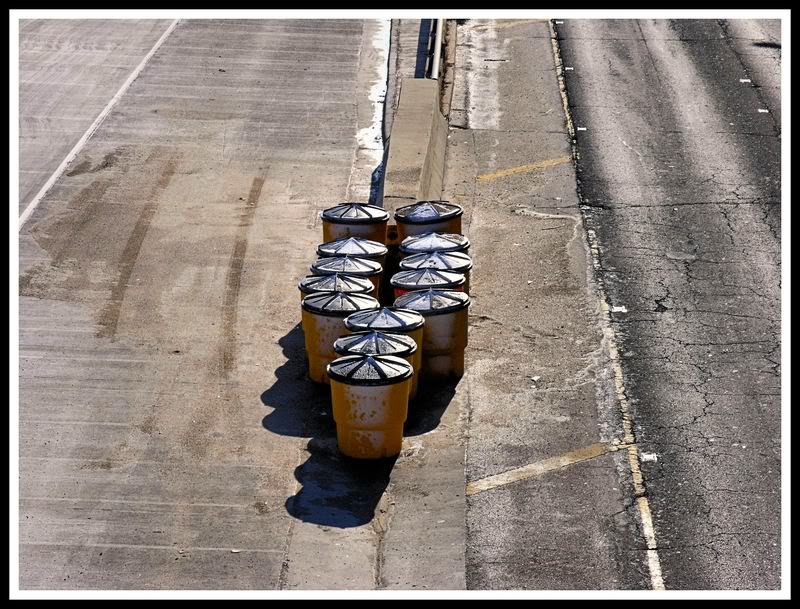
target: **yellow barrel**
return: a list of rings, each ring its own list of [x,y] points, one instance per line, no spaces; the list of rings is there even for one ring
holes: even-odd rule
[[[465,278],[464,290],[469,294],[470,272],[473,265],[470,256],[462,252],[432,252],[428,253],[422,253],[408,256],[402,259],[399,264],[400,270],[415,270],[428,268],[446,271],[450,271],[463,274]]]
[[[421,253],[442,252],[467,252],[470,244],[469,240],[464,235],[449,233],[440,233],[430,232],[406,237],[401,243],[399,247],[400,253],[402,257],[408,256]]]
[[[367,278],[373,285],[375,290],[372,296],[379,299],[381,281],[383,268],[380,263],[371,260],[347,256],[334,256],[336,257],[319,258],[313,262],[310,268],[312,274],[323,275],[338,273]]]
[[[423,339],[424,335],[423,328],[425,321],[424,317],[415,311],[399,309],[395,307],[383,307],[379,309],[364,311],[352,314],[344,320],[345,326],[350,332],[369,331],[378,331],[404,334],[414,339],[418,350],[412,354],[412,364],[414,370],[421,372]]]
[[[333,417],[336,425],[337,441],[340,452],[349,457],[361,459],[376,459],[398,455],[402,447],[403,428],[408,412],[408,404],[412,374],[412,366],[402,359],[393,356],[348,355],[335,360],[326,369],[330,379]]]
[[[419,350],[415,342],[410,336],[397,333],[374,331],[357,332],[337,339],[334,344],[334,351],[339,355],[356,355],[360,354],[373,355],[389,355],[402,358],[414,366],[414,354]],[[419,369],[414,367],[411,387],[410,398],[414,398],[417,391]]]
[[[465,277],[461,274],[448,271],[441,271],[434,269],[421,269],[415,270],[401,271],[393,275],[390,281],[394,291],[395,299],[411,291],[433,288],[447,290],[464,291]]]
[[[301,280],[298,285],[301,300],[310,294],[319,293],[343,292],[345,293],[371,295],[374,291],[374,286],[369,279],[362,277],[352,276],[340,273],[336,273],[329,275],[310,275]]]
[[[461,219],[464,211],[461,206],[444,201],[420,201],[416,203],[398,208],[394,214],[397,225],[399,241],[402,241],[407,236],[431,232],[460,234],[462,230]]]
[[[305,344],[309,365],[309,376],[312,381],[319,383],[327,383],[326,367],[336,356],[333,347],[334,341],[347,331],[342,321],[354,312],[380,308],[378,301],[370,296],[338,292],[313,294],[302,300],[302,323],[305,339]]]
[[[318,257],[350,256],[365,259],[373,260],[379,263],[385,270],[385,265],[388,248],[382,243],[359,237],[346,237],[318,245],[317,252]]]
[[[406,293],[395,301],[396,307],[418,311],[425,319],[425,327],[422,352],[422,373],[425,378],[435,377],[464,376],[464,352],[468,343],[468,309],[471,299],[466,293],[457,291],[428,289]]]
[[[389,217],[389,213],[381,207],[362,203],[344,203],[324,210],[321,214],[323,229],[323,242],[329,242],[340,238],[352,236],[364,238],[386,244],[386,228]]]

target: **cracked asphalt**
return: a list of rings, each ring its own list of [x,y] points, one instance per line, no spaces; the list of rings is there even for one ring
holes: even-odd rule
[[[780,175],[780,21],[650,20],[567,20],[555,26],[564,67],[569,108],[574,123],[578,189],[585,226],[598,247],[599,265],[595,278],[606,293],[620,350],[627,394],[632,406],[647,494],[652,508],[658,550],[666,589],[780,589],[781,308]]]

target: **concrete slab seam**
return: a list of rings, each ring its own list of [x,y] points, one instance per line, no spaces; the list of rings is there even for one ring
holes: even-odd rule
[[[139,75],[150,60],[179,23],[180,19],[174,19],[148,53],[136,67],[123,84],[67,155],[31,201],[19,217],[19,231],[24,225],[43,198],[90,138],[102,123],[133,82]]]
[[[600,311],[599,319],[603,334],[603,339],[614,376],[615,392],[619,405],[623,429],[623,443],[627,448],[629,468],[632,478],[637,507],[646,543],[651,586],[653,590],[665,590],[651,510],[647,496],[640,464],[640,456],[635,441],[632,418],[626,392],[623,373],[617,348],[615,334],[611,324],[610,308],[601,277],[596,275],[597,294]],[[576,154],[575,143],[575,130],[569,108],[563,66],[553,21],[549,25],[551,36],[551,42],[560,92],[568,130],[572,141],[573,158]],[[587,230],[587,237],[594,271],[600,270],[600,257],[599,246],[596,236],[592,230]]]

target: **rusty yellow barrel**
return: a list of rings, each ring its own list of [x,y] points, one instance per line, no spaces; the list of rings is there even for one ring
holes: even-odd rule
[[[352,314],[344,320],[345,326],[350,332],[369,331],[376,331],[405,334],[411,337],[417,345],[417,350],[412,356],[412,364],[415,371],[421,371],[423,337],[424,333],[423,328],[425,321],[424,317],[415,311],[399,309],[395,307],[381,307],[380,309],[364,311]]]
[[[412,291],[430,288],[448,290],[464,291],[465,277],[461,274],[448,271],[441,271],[434,269],[420,269],[416,270],[401,271],[393,275],[390,281],[394,291],[395,298]]]
[[[423,338],[422,359],[422,373],[425,378],[437,377],[464,376],[464,352],[468,343],[468,309],[471,299],[466,293],[457,291],[428,289],[406,293],[395,301],[396,307],[418,311],[425,319],[425,330]]]
[[[333,415],[336,426],[337,441],[340,452],[349,457],[361,459],[375,459],[397,456],[402,448],[403,427],[408,413],[408,403],[413,371],[409,363],[398,357],[359,354],[346,356],[335,360],[328,365],[327,372],[330,379]]]
[[[404,239],[399,246],[399,250],[402,257],[423,253],[440,252],[467,252],[471,243],[464,235],[449,233],[437,233],[433,232],[409,236]]]
[[[317,252],[318,257],[326,257],[347,256],[373,260],[379,263],[385,269],[386,256],[389,249],[382,243],[359,237],[346,237],[318,245]]]
[[[437,252],[423,253],[408,256],[402,259],[399,264],[400,270],[415,270],[428,268],[459,273],[464,274],[466,282],[463,290],[469,293],[470,273],[473,265],[470,256],[462,252]]]
[[[305,344],[309,365],[309,378],[314,382],[327,383],[326,367],[336,356],[333,347],[335,340],[347,332],[343,320],[354,312],[376,309],[380,306],[377,300],[369,296],[336,292],[312,294],[302,300],[302,325],[305,337]]]
[[[339,355],[389,355],[402,358],[414,366],[414,354],[419,350],[414,340],[408,335],[371,330],[354,333],[337,339],[334,344],[334,351]],[[416,394],[419,369],[414,367],[414,375],[412,379],[410,398],[414,398]]]
[[[397,223],[398,237],[401,241],[407,236],[431,232],[458,234],[462,232],[461,218],[463,214],[463,210],[461,206],[444,201],[418,201],[420,202],[398,208],[393,215]]]
[[[321,214],[323,229],[323,242],[329,242],[344,237],[354,236],[361,237],[385,244],[386,240],[386,227],[390,216],[388,212],[380,207],[362,203],[344,203],[324,210]]]
[[[299,282],[298,286],[301,300],[309,295],[317,293],[324,293],[341,292],[353,294],[358,294],[371,295],[374,291],[374,286],[368,278],[348,275],[340,273],[336,273],[328,275],[313,275],[307,276]]]
[[[373,285],[375,290],[372,295],[377,299],[379,297],[382,274],[383,269],[380,263],[371,260],[347,256],[334,256],[336,257],[319,258],[313,262],[310,269],[312,274],[319,275],[325,275],[337,273],[341,273],[354,276],[367,278]]]

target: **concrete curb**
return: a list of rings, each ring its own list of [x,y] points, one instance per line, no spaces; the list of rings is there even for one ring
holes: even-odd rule
[[[390,119],[391,129],[388,142],[383,189],[383,205],[390,213],[400,206],[409,204],[419,200],[441,199],[443,187],[446,147],[448,132],[448,122],[442,112],[444,99],[445,108],[449,106],[447,94],[453,91],[443,75],[439,80],[406,77],[399,82],[396,111]],[[451,46],[455,38],[454,28],[448,28],[446,32],[447,43],[441,65],[446,67],[448,61],[452,62]]]
[[[446,119],[442,116],[439,106],[440,92],[439,81],[424,79],[409,79],[402,82],[398,106],[393,123],[386,168],[384,188],[384,205],[387,209],[421,200],[441,198],[448,127]]]

